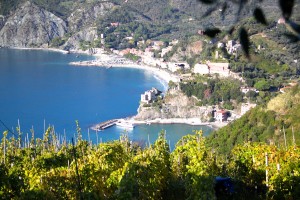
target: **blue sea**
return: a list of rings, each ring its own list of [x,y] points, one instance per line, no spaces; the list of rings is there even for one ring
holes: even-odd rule
[[[157,138],[159,132],[163,130],[167,133],[167,139],[173,148],[181,136],[191,133],[195,130],[201,129],[207,134],[212,131],[209,127],[203,126],[192,126],[179,124],[167,125],[154,124],[150,125],[140,125],[130,131],[125,131],[117,127],[113,127],[97,133],[94,131],[88,131],[89,127],[97,123],[107,120],[117,118],[122,118],[135,115],[139,105],[140,95],[145,91],[154,87],[164,91],[167,84],[160,80],[152,73],[138,69],[124,68],[112,68],[108,69],[99,67],[73,66],[68,65],[69,62],[75,61],[96,59],[94,57],[85,55],[67,54],[55,52],[36,50],[26,50],[0,49],[0,120],[6,125],[0,124],[0,133],[6,130],[5,126],[15,133],[19,120],[21,129],[25,136],[27,132],[31,135],[30,129],[34,129],[35,137],[42,137],[45,126],[54,125],[57,134],[66,135],[69,140],[73,137],[76,132],[76,125],[75,121],[78,120],[85,140],[89,138],[95,143],[119,139],[121,134],[128,134],[131,140],[142,142],[151,143]]]

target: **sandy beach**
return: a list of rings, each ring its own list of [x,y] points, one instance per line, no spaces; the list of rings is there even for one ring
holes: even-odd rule
[[[179,81],[179,77],[165,70],[157,68],[158,67],[153,67],[146,65],[142,64],[138,64],[134,62],[127,60],[126,60],[119,62],[113,61],[113,59],[120,59],[120,57],[105,55],[97,55],[98,60],[73,62],[69,63],[70,65],[81,66],[93,66],[109,68],[133,68],[151,72],[159,78],[163,80],[167,83],[169,83],[169,81],[177,82]]]
[[[53,48],[34,48],[18,47],[9,47],[10,49],[25,50],[39,50],[48,51],[59,52],[64,54],[68,54],[69,52],[64,50]]]

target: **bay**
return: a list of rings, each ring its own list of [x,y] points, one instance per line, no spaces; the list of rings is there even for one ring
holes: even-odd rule
[[[37,50],[26,50],[0,49],[0,120],[14,132],[19,119],[22,133],[30,133],[30,129],[34,129],[35,133],[35,137],[42,137],[44,130],[44,121],[46,125],[54,125],[56,132],[60,134],[66,133],[67,138],[71,139],[76,131],[76,125],[75,121],[78,120],[83,133],[83,138],[88,139],[87,131],[90,126],[96,123],[115,118],[122,118],[135,115],[138,107],[141,93],[153,87],[164,90],[166,83],[162,84],[162,80],[158,79],[150,72],[139,69],[122,68],[81,67],[68,65],[69,62],[83,60],[90,60],[95,58],[91,56],[71,54],[63,54],[58,52],[54,52]],[[172,125],[157,125],[141,125],[132,130],[127,133],[132,140],[148,142],[153,142],[161,130],[166,130],[167,135],[167,139],[173,147],[179,138],[195,129],[203,129],[206,135],[212,130],[206,126]],[[113,127],[97,133],[90,131],[90,138],[94,143],[102,141],[103,142],[117,139],[125,132],[117,127]],[[0,128],[1,133],[6,129],[1,123]]]

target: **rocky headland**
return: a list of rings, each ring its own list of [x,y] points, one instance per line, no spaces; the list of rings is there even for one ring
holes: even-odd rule
[[[181,118],[185,119],[190,118],[197,118],[204,122],[208,122],[212,116],[212,112],[213,108],[211,107],[205,107],[197,106],[197,100],[192,97],[190,98],[177,89],[169,89],[166,94],[163,103],[159,105],[155,106],[147,106],[147,104],[141,103],[138,109],[138,113],[135,117],[136,120],[145,120],[164,119],[168,119]]]

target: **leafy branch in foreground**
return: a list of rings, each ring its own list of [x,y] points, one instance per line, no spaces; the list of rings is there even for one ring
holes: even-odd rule
[[[300,41],[300,25],[293,21],[291,19],[292,14],[294,6],[295,5],[294,0],[279,0],[278,4],[281,10],[283,18],[285,19],[285,23],[287,27],[290,31],[290,33],[284,35],[290,39],[290,42],[296,42]],[[246,0],[239,0],[241,1],[233,0],[228,1],[216,0],[197,0],[202,3],[210,6],[207,11],[204,13],[203,17],[206,17],[212,14],[217,9],[221,10],[221,16],[223,20],[224,18],[225,12],[228,6],[229,2],[238,5],[238,10],[236,14],[236,23],[240,21],[240,15],[245,6],[250,1]],[[246,57],[250,60],[250,55],[249,51],[250,47],[249,38],[246,28],[241,27],[239,34],[239,38],[241,43],[242,48]],[[253,16],[257,22],[262,24],[266,26],[268,25],[265,15],[262,9],[258,6],[263,1],[254,1],[255,7],[253,11]],[[217,28],[212,29],[208,29],[204,30],[203,34],[208,36],[212,38],[216,37],[216,36],[223,31]],[[225,31],[225,33],[231,35],[236,26],[232,26],[228,31]]]

